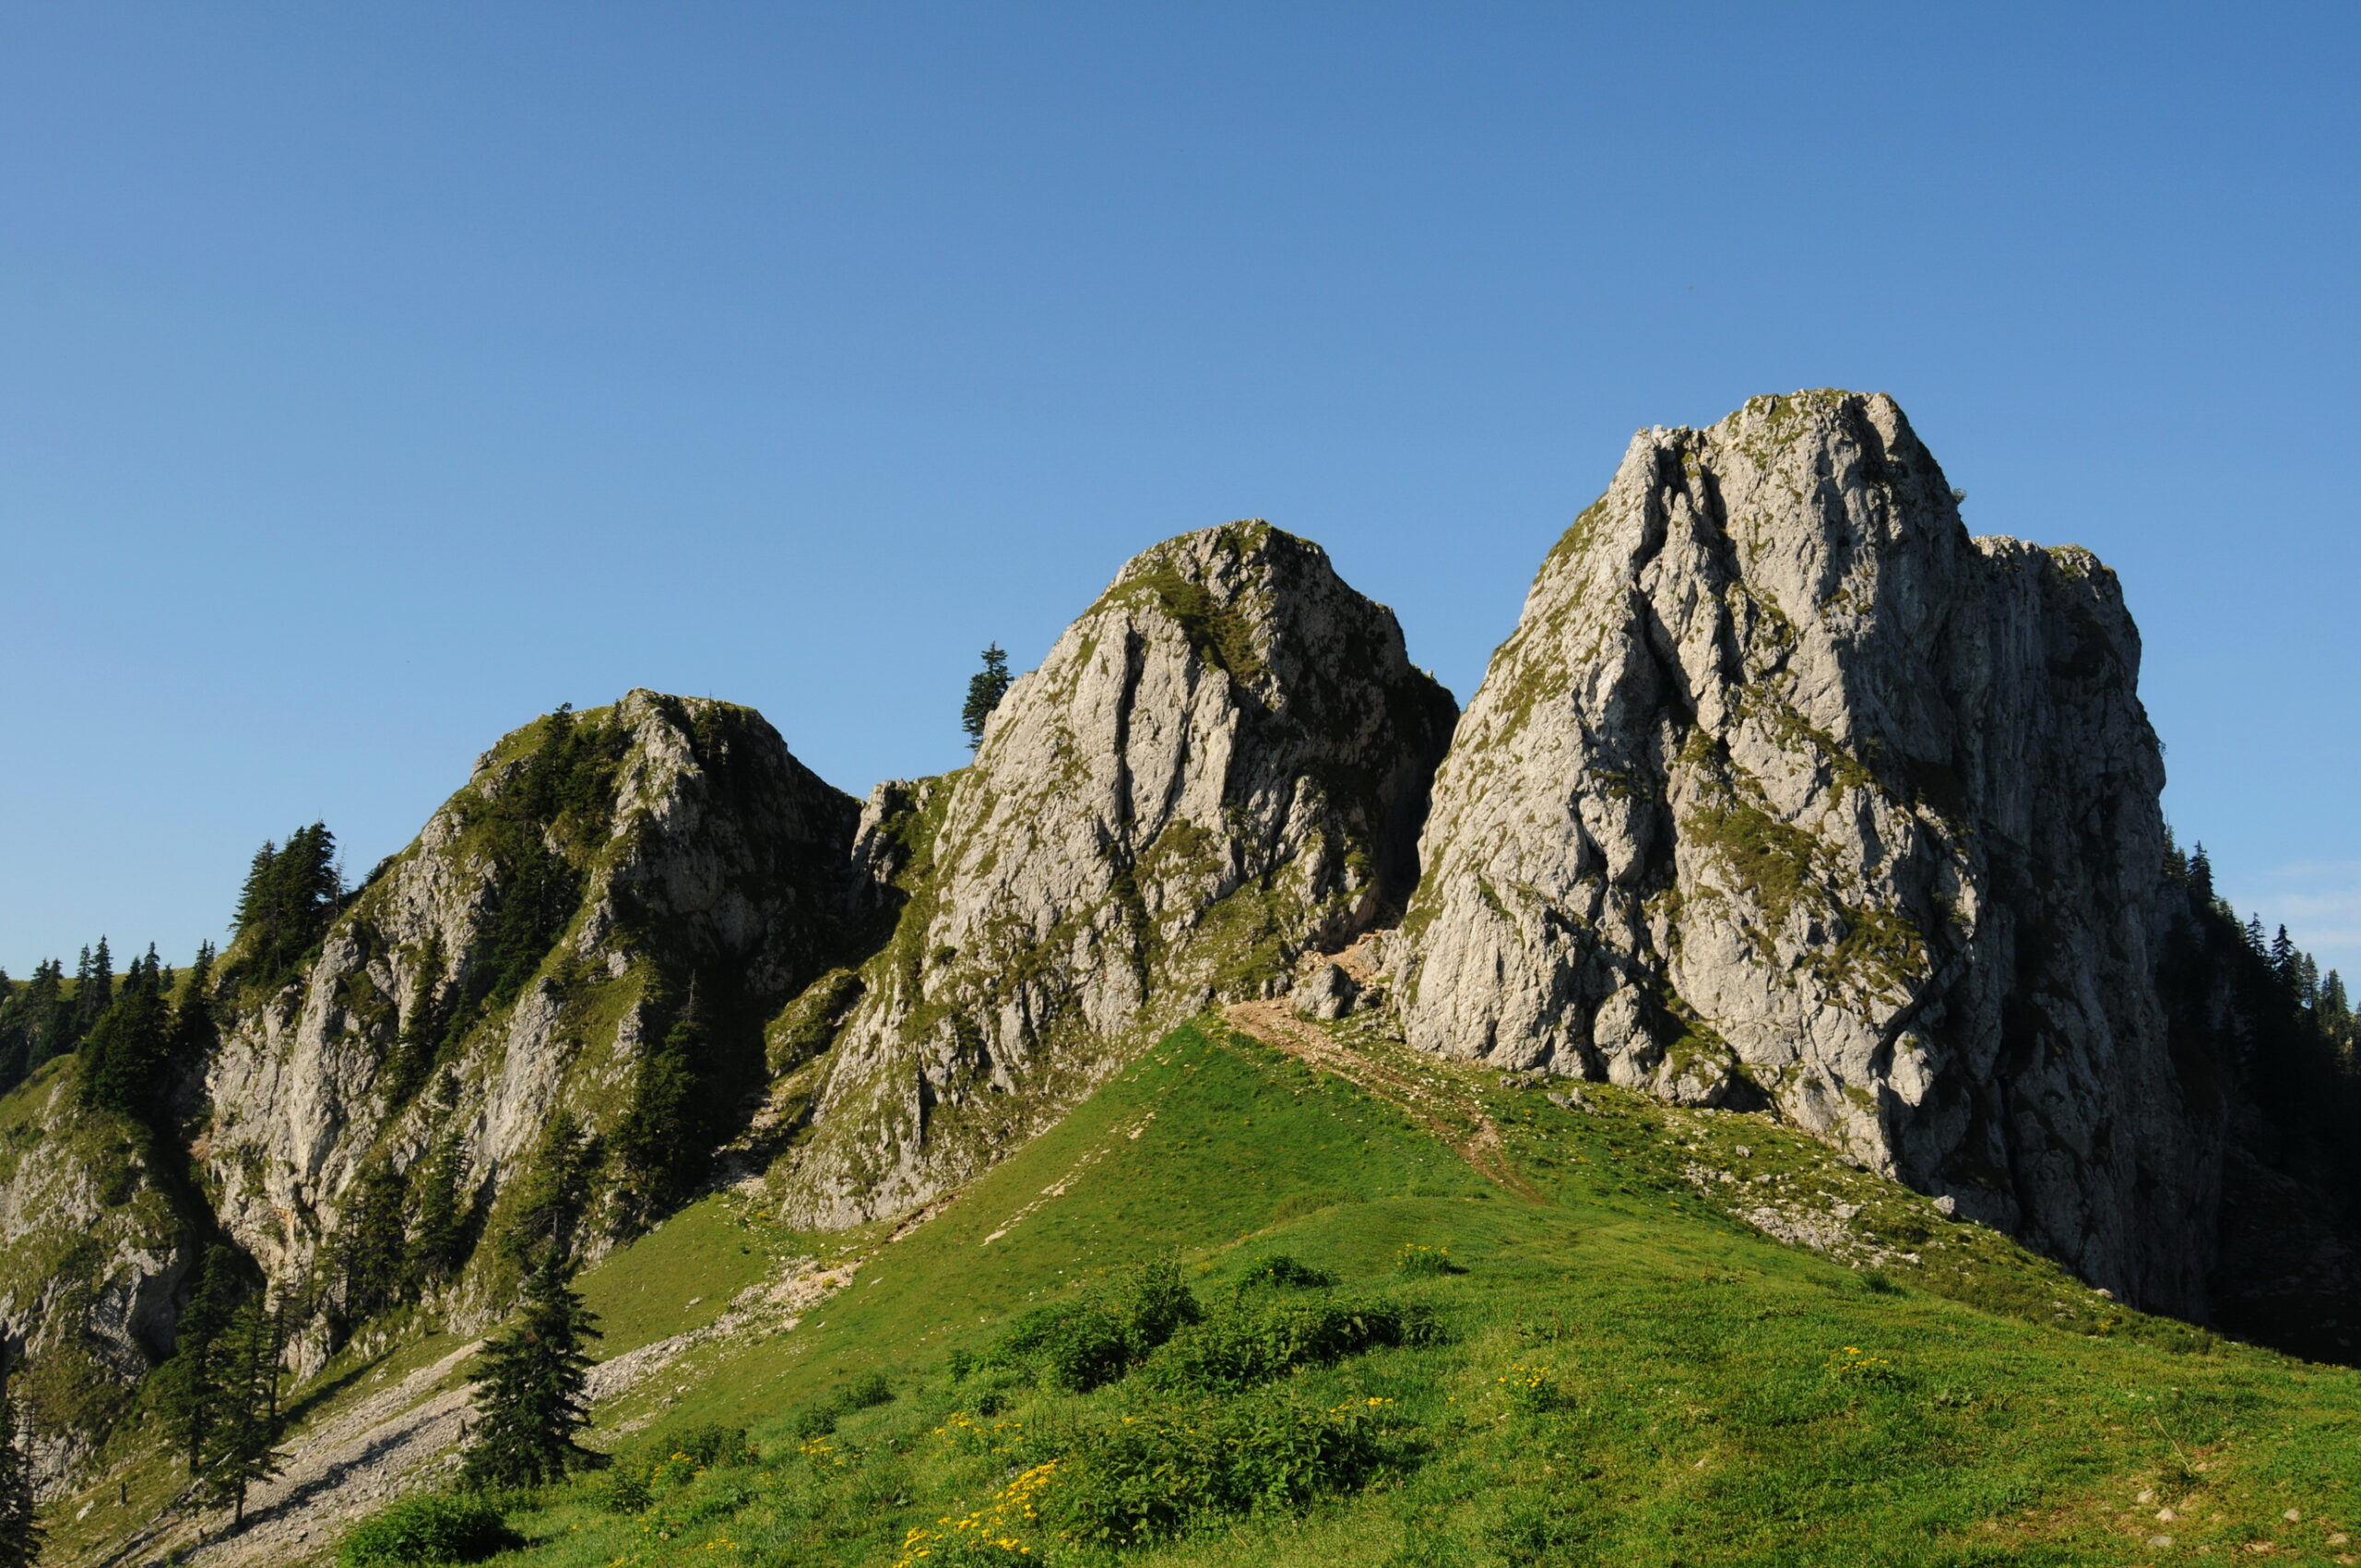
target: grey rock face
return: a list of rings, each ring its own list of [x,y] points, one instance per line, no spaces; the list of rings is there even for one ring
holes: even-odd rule
[[[998,1147],[1037,1128],[1121,1060],[1140,1035],[1168,1028],[1217,998],[1268,995],[1306,947],[1332,948],[1396,913],[1416,878],[1415,845],[1429,778],[1455,714],[1450,695],[1408,663],[1394,614],[1346,587],[1317,546],[1256,521],[1188,534],[1143,552],[1003,700],[971,768],[928,786],[884,786],[872,802],[855,857],[908,902],[827,1061],[790,1209],[808,1224],[840,1225],[911,1206],[988,1163]]]
[[[1641,432],[1613,481],[1551,552],[1439,771],[1423,849],[1427,874],[1394,945],[1408,1035],[1430,1051],[1640,1085],[1675,1101],[1772,1107],[1857,1158],[2017,1234],[2143,1305],[2197,1309],[2219,1168],[2185,1108],[2151,978],[2162,850],[2159,751],[2135,691],[2140,644],[2113,576],[2085,551],[1968,537],[1943,474],[1890,398],[1823,392],[1755,400],[1712,429]]]
[[[306,978],[227,1030],[206,1085],[214,1120],[206,1150],[222,1224],[277,1278],[293,1277],[337,1223],[356,1177],[372,1163],[404,1171],[445,1138],[456,1139],[466,1194],[489,1204],[504,1190],[556,1112],[571,1111],[592,1132],[611,1131],[626,1106],[639,1051],[690,983],[759,1017],[824,968],[840,943],[857,803],[802,767],[760,716],[722,703],[634,691],[613,707],[579,715],[574,734],[586,760],[571,798],[527,809],[535,759],[552,740],[549,719],[513,733],[478,763],[472,778],[332,928]],[[513,1002],[483,989],[502,962],[503,901],[525,873],[501,861],[528,837],[566,865],[581,896],[543,955],[528,954]],[[397,1062],[414,1050],[433,1057],[398,1098]],[[504,849],[491,826],[506,802],[523,822]],[[759,1042],[749,1026],[740,1076],[760,1084]]]
[[[52,1063],[9,1097],[0,1131],[0,1332],[13,1355],[28,1353],[52,1375],[16,1384],[10,1391],[29,1410],[36,1437],[31,1451],[37,1484],[46,1487],[88,1455],[100,1428],[128,1406],[137,1381],[169,1347],[176,1314],[172,1298],[190,1262],[182,1244],[183,1219],[134,1147],[132,1130],[113,1115],[87,1111],[78,1104],[78,1059],[69,1056]]]

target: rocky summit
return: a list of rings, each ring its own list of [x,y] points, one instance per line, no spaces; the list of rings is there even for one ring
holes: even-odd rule
[[[2135,688],[2141,645],[2113,575],[2084,551],[1969,535],[1946,477],[1890,398],[1828,392],[1758,398],[1712,428],[1642,431],[1608,487],[1551,550],[1436,779],[1423,882],[1404,927],[1405,1018],[1411,1040],[1434,1052],[1611,1080],[1683,1103],[1772,1110],[1859,1159],[2064,1258],[2096,1282],[2167,1309],[2201,1307],[2217,1170],[2171,1055],[2153,980],[2164,876],[2160,753]]]
[[[884,886],[908,885],[891,940],[857,979],[861,992],[814,1078],[814,1135],[798,1158],[791,1208],[813,1224],[838,1225],[912,1206],[975,1171],[1162,1030],[1215,1002],[1268,994],[1304,951],[1338,946],[1398,914],[1416,879],[1415,845],[1430,778],[1456,715],[1450,695],[1408,662],[1394,615],[1346,586],[1318,546],[1258,521],[1183,535],[1138,555],[1000,705],[970,767],[948,781],[881,787],[863,819],[860,858]]]

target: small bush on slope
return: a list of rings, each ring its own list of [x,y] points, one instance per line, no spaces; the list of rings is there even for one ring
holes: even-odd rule
[[[883,1373],[873,1371],[862,1375],[827,1399],[801,1410],[792,1420],[789,1431],[799,1441],[827,1435],[835,1431],[836,1423],[846,1416],[891,1402],[895,1396]],[[738,1428],[742,1439],[744,1429]]]
[[[429,1493],[405,1499],[358,1524],[345,1537],[337,1553],[339,1568],[439,1568],[443,1564],[474,1562],[523,1544],[523,1539],[506,1526],[500,1508],[479,1496],[457,1497]]]
[[[1080,1434],[1040,1498],[1040,1515],[1051,1533],[1072,1541],[1119,1547],[1177,1534],[1209,1517],[1258,1512],[1296,1514],[1323,1496],[1355,1490],[1386,1469],[1407,1464],[1416,1437],[1389,1399],[1368,1397],[1323,1406],[1294,1388],[1279,1388],[1234,1398],[1169,1402]]]
[[[1170,1392],[1227,1393],[1262,1383],[1303,1366],[1330,1362],[1377,1348],[1440,1341],[1442,1332],[1430,1311],[1382,1301],[1249,1301],[1224,1308],[1175,1334],[1141,1369],[1140,1379],[1147,1387]]]
[[[1176,1330],[1203,1317],[1202,1309],[1173,1263],[1162,1260],[1121,1271],[1072,1301],[1039,1307],[1026,1313],[978,1362],[984,1367],[1025,1368],[1036,1373],[1045,1390],[1081,1394],[1120,1378],[1173,1336]]]

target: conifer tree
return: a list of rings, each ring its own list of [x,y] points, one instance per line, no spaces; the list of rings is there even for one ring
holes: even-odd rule
[[[445,964],[439,932],[431,932],[420,959],[409,1007],[404,1013],[397,1043],[388,1060],[386,1079],[388,1101],[395,1106],[405,1105],[425,1080],[440,1050],[442,1028],[437,993]]]
[[[76,999],[77,1035],[86,1033],[113,1004],[114,997],[114,974],[108,940],[102,933],[94,950],[86,950],[89,961],[79,977]]]
[[[25,1077],[30,1070],[30,1037],[18,1004],[20,987],[12,982],[4,967],[0,967],[0,1094],[4,1094]]]
[[[266,930],[273,924],[274,876],[279,851],[276,840],[267,840],[255,853],[233,910],[231,927],[233,941],[253,932],[259,944]]]
[[[633,1104],[614,1134],[614,1147],[623,1178],[624,1202],[642,1224],[685,1194],[703,1168],[708,1140],[706,1116],[702,1114],[698,1067],[710,1054],[694,981],[687,1008],[658,1046],[643,1051],[637,1066]]]
[[[459,1189],[465,1165],[455,1133],[446,1133],[418,1169],[412,1186],[415,1198],[415,1218],[412,1230],[409,1270],[412,1279],[421,1284],[435,1284],[452,1276],[464,1262],[472,1206],[462,1202]]]
[[[403,1219],[406,1184],[402,1174],[382,1166],[367,1172],[356,1182],[352,1204],[340,1229],[337,1254],[343,1314],[348,1323],[358,1323],[399,1303],[409,1296],[409,1252]]]
[[[154,1396],[170,1441],[180,1450],[193,1477],[201,1473],[222,1396],[227,1352],[222,1341],[234,1315],[240,1285],[236,1255],[226,1245],[208,1246],[199,1267],[196,1288],[177,1326],[175,1351],[154,1373]]]
[[[982,668],[971,677],[962,717],[962,727],[968,739],[971,751],[979,748],[989,719],[1013,683],[1004,651],[994,642],[981,653]]]
[[[148,1123],[161,1107],[161,1075],[168,1051],[171,1012],[162,996],[157,974],[136,961],[118,1001],[98,1020],[82,1043],[81,1099],[86,1105]]]
[[[279,1473],[280,1457],[274,1450],[279,1432],[278,1396],[284,1329],[282,1313],[255,1300],[239,1308],[223,1337],[219,1408],[210,1428],[199,1478],[206,1499],[215,1506],[227,1505],[233,1509],[232,1528],[242,1527],[248,1490],[255,1484]]]
[[[30,1568],[39,1561],[43,1532],[38,1525],[30,1464],[22,1444],[22,1425],[8,1388],[11,1367],[5,1340],[0,1340],[0,1568]]]
[[[477,1384],[474,1436],[461,1467],[463,1482],[475,1488],[546,1485],[591,1459],[573,1437],[589,1420],[584,1395],[589,1359],[583,1347],[587,1339],[599,1337],[594,1319],[552,1257],[528,1280],[523,1309],[514,1328],[488,1344],[474,1370]]]
[[[53,958],[37,965],[32,978],[27,984],[22,1001],[27,1034],[27,1065],[29,1071],[71,1048],[72,1005],[65,997],[62,962]]]
[[[318,822],[291,833],[283,848],[267,843],[255,855],[236,908],[233,925],[240,944],[239,979],[274,990],[293,978],[332,919],[342,895],[334,835]]]
[[[597,1140],[586,1133],[571,1112],[562,1110],[553,1115],[538,1145],[511,1223],[498,1242],[502,1252],[528,1273],[562,1264],[572,1256],[575,1234],[588,1204],[590,1178],[599,1155]]]
[[[2269,956],[2272,970],[2285,991],[2292,996],[2296,992],[2299,981],[2299,955],[2284,923],[2279,926],[2269,949]]]
[[[186,989],[174,1010],[170,1033],[169,1053],[173,1062],[184,1066],[194,1066],[206,1061],[218,1043],[218,1026],[212,1007],[213,969],[216,955],[211,942],[201,943],[189,976]]]

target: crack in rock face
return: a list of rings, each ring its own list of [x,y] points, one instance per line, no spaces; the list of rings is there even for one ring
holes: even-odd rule
[[[2184,1107],[2152,977],[2163,916],[2162,761],[2136,689],[2139,641],[2113,575],[2083,550],[1969,537],[1944,474],[1888,397],[1816,392],[1757,399],[1712,428],[1640,432],[1608,488],[1552,550],[1440,768],[1421,850],[1426,871],[1397,946],[1406,1031],[1423,1050],[1641,1087],[1674,1102],[1774,1111],[1882,1173],[1953,1199],[1959,1212],[2007,1229],[2144,1306],[2201,1311],[2219,1165],[2213,1139]]]

